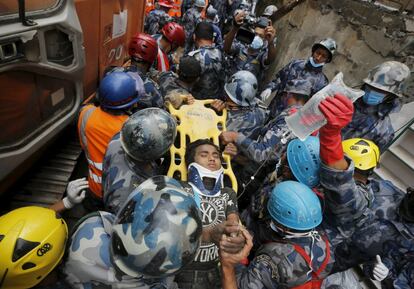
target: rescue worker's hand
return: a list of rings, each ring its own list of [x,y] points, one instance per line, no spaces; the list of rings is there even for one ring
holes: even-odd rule
[[[223,111],[223,110],[225,107],[225,102],[221,101],[222,100],[215,99],[210,105],[215,111],[219,112]]]
[[[248,13],[242,10],[236,10],[234,15],[233,22],[233,26],[239,27],[243,24],[245,16]]]
[[[337,93],[334,97],[328,97],[319,104],[319,109],[324,115],[328,123],[324,126],[324,130],[328,130],[335,133],[340,132],[340,130],[348,124],[352,119],[354,109],[352,101],[345,96]]]
[[[388,276],[389,270],[385,265],[385,264],[382,263],[381,258],[379,255],[376,255],[376,262],[373,269],[372,274],[372,276],[375,278],[373,279],[381,282],[382,281]]]
[[[273,45],[273,42],[276,35],[276,31],[274,27],[271,24],[265,28],[265,39],[267,40],[268,44],[269,45]]]
[[[347,125],[352,120],[353,110],[353,103],[347,97],[337,94],[333,97],[329,97],[322,101],[319,105],[320,110],[326,118],[327,122],[319,131],[320,147],[321,147],[320,154],[320,158],[325,164],[334,166],[339,163],[341,168],[347,166],[347,163],[344,159],[342,146],[341,129]]]
[[[238,151],[237,147],[234,143],[230,143],[226,145],[224,150],[223,153],[232,156],[232,157],[237,155]]]
[[[67,187],[67,196],[62,200],[64,205],[66,209],[70,209],[74,207],[77,204],[81,203],[85,197],[86,191],[85,191],[89,186],[88,187],[88,182],[86,178],[80,178],[82,179],[77,179],[70,182],[69,183]]]
[[[252,237],[247,230],[243,228],[241,231],[241,234],[246,241],[243,247],[239,252],[235,253],[230,253],[225,250],[225,246],[227,242],[227,237],[223,235],[219,247],[220,261],[223,266],[233,266],[248,258],[251,248],[253,247]]]
[[[190,94],[183,96],[183,100],[185,104],[189,105],[194,104],[195,100],[195,98]]]
[[[263,90],[260,95],[262,101],[265,102],[266,102],[267,99],[271,96],[272,92],[270,88],[266,88],[268,89]]]
[[[211,240],[218,246],[222,246],[222,249],[229,253],[238,253],[244,247],[245,243],[245,237],[240,233],[243,228],[243,226],[236,222],[228,221],[227,221],[215,226],[211,234]],[[226,242],[221,243],[223,235],[226,236]]]
[[[219,137],[220,141],[223,145],[226,145],[230,143],[234,143],[236,140],[238,136],[238,133],[233,131],[225,131],[221,133]]]

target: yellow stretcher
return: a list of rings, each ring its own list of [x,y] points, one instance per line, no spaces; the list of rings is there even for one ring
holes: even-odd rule
[[[168,110],[177,120],[177,138],[175,144],[170,148],[171,162],[168,172],[168,176],[173,177],[177,177],[184,181],[187,181],[187,168],[184,160],[186,145],[196,140],[201,139],[209,138],[217,145],[219,145],[219,136],[222,131],[226,130],[226,125],[227,112],[224,108],[222,115],[218,115],[213,109],[207,106],[214,100],[195,100],[193,105],[182,105],[179,109],[175,109],[171,104],[168,104]],[[222,155],[225,161],[223,165],[224,169],[224,173],[229,179],[235,192],[237,192],[237,181],[231,167],[230,156],[225,154]]]

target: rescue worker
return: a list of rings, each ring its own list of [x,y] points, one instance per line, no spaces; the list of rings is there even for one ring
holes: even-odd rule
[[[320,153],[322,163],[320,183],[324,189],[326,222],[324,222],[324,229],[330,237],[332,244],[336,246],[335,253],[337,261],[335,270],[344,270],[366,261],[371,260],[382,253],[384,242],[391,240],[400,241],[414,237],[414,224],[401,217],[404,213],[399,214],[397,210],[404,194],[388,181],[373,179],[369,177],[379,160],[379,148],[369,140],[361,139],[352,139],[341,142],[341,129],[349,123],[352,117],[353,105],[346,97],[337,96],[328,100],[318,107],[327,119],[327,124],[319,130],[319,135],[321,146]]]
[[[172,71],[161,73],[159,78],[160,86],[160,90],[164,99],[170,91],[179,89],[183,91],[188,94],[191,94],[193,85],[197,81],[200,76],[201,72],[201,67],[199,62],[194,57],[190,56],[183,56],[180,60],[177,73],[172,72]]]
[[[230,187],[224,187],[224,169],[222,165],[222,158],[220,149],[209,139],[200,139],[189,144],[186,148],[185,160],[188,168],[188,181],[194,192],[200,200],[200,209],[203,226],[203,236],[216,229],[216,227],[226,221],[233,224],[238,224],[239,222],[236,193]],[[185,289],[200,289],[204,288],[208,289],[221,288],[218,264],[219,259],[218,248],[213,240],[203,239],[193,261],[189,266],[183,268],[176,276],[175,280],[180,288]]]
[[[237,274],[237,287],[227,287],[241,289],[245,288],[254,289],[273,288],[320,288],[324,278],[328,276],[333,266],[334,261],[333,252],[328,239],[323,233],[315,229],[322,221],[322,211],[319,199],[311,189],[300,183],[292,181],[286,181],[277,184],[271,193],[267,206],[272,221],[271,226],[272,232],[267,243],[260,248],[249,265]],[[221,253],[221,261],[224,275],[234,275],[233,266],[237,264],[233,261],[240,261],[226,254]]]
[[[233,131],[241,133],[247,137],[252,137],[264,124],[267,114],[266,110],[258,106],[256,95],[258,87],[257,79],[250,71],[240,71],[235,73],[224,86],[224,89],[226,94],[225,101],[215,100],[211,105],[216,111],[220,112],[225,108],[227,109],[226,130]]]
[[[269,119],[273,118],[286,108],[286,100],[282,97],[281,92],[283,92],[286,85],[290,80],[299,79],[305,79],[312,83],[311,96],[328,84],[328,80],[322,70],[325,64],[331,62],[334,54],[337,48],[336,42],[331,38],[328,38],[316,43],[312,46],[312,55],[307,60],[299,59],[293,60],[279,71],[271,82],[267,84],[261,95],[262,101],[267,101],[270,97],[272,93],[276,92],[275,96],[272,100],[269,106],[270,112]]]
[[[191,8],[186,11],[185,12],[182,18],[181,22],[184,28],[186,37],[186,41],[189,42],[192,37],[194,30],[197,24],[202,21],[201,13],[206,5],[205,0],[194,0],[194,2]]]
[[[147,34],[143,33],[136,33],[131,39],[128,50],[131,60],[131,65],[126,67],[114,67],[110,72],[120,71],[127,72],[137,73],[142,80],[145,92],[140,97],[136,104],[136,109],[141,109],[151,107],[155,107],[164,108],[164,102],[159,90],[158,84],[157,84],[151,79],[149,71],[151,66],[156,59],[158,51],[158,46],[154,38]]]
[[[184,266],[193,260],[198,248],[202,229],[201,221],[195,201],[175,180],[168,179],[163,183],[156,185],[150,179],[131,193],[116,216],[107,212],[99,211],[88,215],[79,221],[70,240],[66,260],[63,271],[66,276],[66,281],[76,288],[177,288],[173,280],[173,275]]]
[[[222,53],[220,49],[216,48],[213,41],[214,31],[212,25],[207,22],[201,22],[197,24],[193,37],[197,50],[189,52],[188,55],[196,58],[199,62],[201,66],[201,75],[199,80],[195,84],[192,91],[193,96],[197,99],[218,99],[222,96],[222,92],[224,77],[222,63]]]
[[[378,256],[375,261],[369,264],[365,264],[363,269],[366,275],[368,275],[371,279],[379,281],[383,289],[411,289],[414,285],[414,242],[411,240],[404,240],[403,242],[387,241],[384,245],[384,257],[382,258]]]
[[[354,103],[355,111],[352,122],[343,130],[343,139],[355,138],[357,137],[372,140],[375,144],[379,146],[381,153],[385,151],[388,146],[394,138],[394,132],[389,115],[400,111],[401,107],[401,103],[402,91],[406,81],[410,75],[410,70],[405,64],[395,61],[388,61],[379,65],[372,69],[364,80],[364,84],[362,88],[365,92],[364,96]]]
[[[44,289],[48,288],[65,289],[71,288],[62,279],[58,274],[58,270],[54,270],[60,262],[64,254],[66,242],[68,235],[68,229],[64,220],[53,210],[47,208],[31,206],[16,209],[0,217],[0,248],[1,256],[0,260],[1,288],[7,288],[22,289],[35,287]]]
[[[241,133],[230,131],[225,131],[221,133],[220,138],[222,144],[226,145],[233,142],[236,146],[238,151],[236,160],[238,163],[232,166],[236,174],[239,183],[239,187],[248,192],[256,192],[260,187],[268,173],[273,172],[275,166],[285,151],[288,141],[294,138],[285,121],[285,117],[295,112],[308,100],[311,90],[311,83],[306,80],[296,80],[291,82],[284,88],[288,106],[282,113],[262,127],[258,133],[254,138],[249,138]],[[245,195],[245,201],[250,202],[249,196]],[[243,207],[240,203],[238,207]]]
[[[176,135],[176,121],[170,114],[163,110],[156,108],[148,108],[137,112],[130,116],[122,127],[120,134],[115,135],[109,144],[105,154],[103,168],[103,199],[105,210],[112,213],[117,213],[120,207],[134,188],[147,179],[153,176],[162,174],[161,165],[157,162],[159,158],[163,156],[174,142]]]
[[[128,72],[113,72],[104,77],[100,84],[98,93],[99,107],[89,103],[81,109],[78,122],[78,131],[81,145],[87,159],[89,171],[88,180],[89,184],[84,205],[87,210],[94,211],[102,206],[102,165],[105,152],[109,142],[114,135],[118,133],[131,112],[132,107],[137,103],[144,90],[142,81],[137,74]]]
[[[207,8],[206,11],[206,17],[205,21],[211,23],[213,27],[214,33],[213,39],[215,44],[217,48],[222,49],[223,47],[223,39],[221,30],[219,26],[218,25],[220,21],[218,14],[218,12],[214,7],[214,6],[210,4]]]
[[[276,51],[275,38],[276,32],[272,25],[272,21],[268,20],[261,26],[256,25],[254,29],[255,35],[253,40],[248,46],[234,39],[241,26],[244,22],[244,18],[248,13],[241,11],[235,15],[232,28],[229,33],[226,34],[224,41],[224,52],[231,56],[229,71],[229,75],[232,75],[236,72],[242,70],[247,70],[254,74],[258,80],[260,88],[263,81],[264,72],[276,57]]]
[[[299,182],[311,188],[316,192],[315,187],[319,186],[319,171],[320,167],[319,148],[319,139],[313,136],[309,136],[303,141],[296,139],[290,141],[285,152],[276,167],[274,172],[266,177],[260,190],[251,194],[249,206],[241,213],[241,218],[246,227],[254,236],[254,252],[260,246],[266,242],[269,234],[271,218],[266,208],[270,194],[276,184],[281,182],[290,180]]]
[[[160,33],[152,36],[157,40],[158,46],[158,54],[157,59],[153,66],[160,72],[170,71],[176,63],[176,58],[179,58],[175,54],[184,47],[185,43],[185,35],[184,28],[176,22],[169,22],[163,26]]]
[[[161,28],[167,23],[172,21],[172,19],[169,15],[168,12],[173,6],[173,1],[169,0],[158,0],[158,8],[151,11],[149,13],[145,18],[144,28],[144,32],[150,35],[152,35],[160,33]]]

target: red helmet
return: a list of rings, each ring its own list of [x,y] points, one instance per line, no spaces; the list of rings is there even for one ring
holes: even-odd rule
[[[172,8],[173,6],[173,5],[172,1],[168,0],[159,0],[158,3],[159,6],[167,7],[168,8]]]
[[[162,29],[161,31],[162,33],[169,42],[178,46],[184,46],[185,42],[185,35],[184,28],[180,25],[178,23],[172,22],[168,22],[170,23],[165,24]]]
[[[149,35],[144,33],[136,33],[131,39],[129,45],[128,51],[130,56],[132,57],[141,59],[151,64],[156,59],[158,51],[158,46],[156,40]]]

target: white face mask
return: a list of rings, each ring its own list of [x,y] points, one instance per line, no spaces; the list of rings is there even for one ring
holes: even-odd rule
[[[250,43],[250,48],[254,50],[258,50],[262,48],[264,43],[262,38],[256,35],[253,40],[251,44]]]

